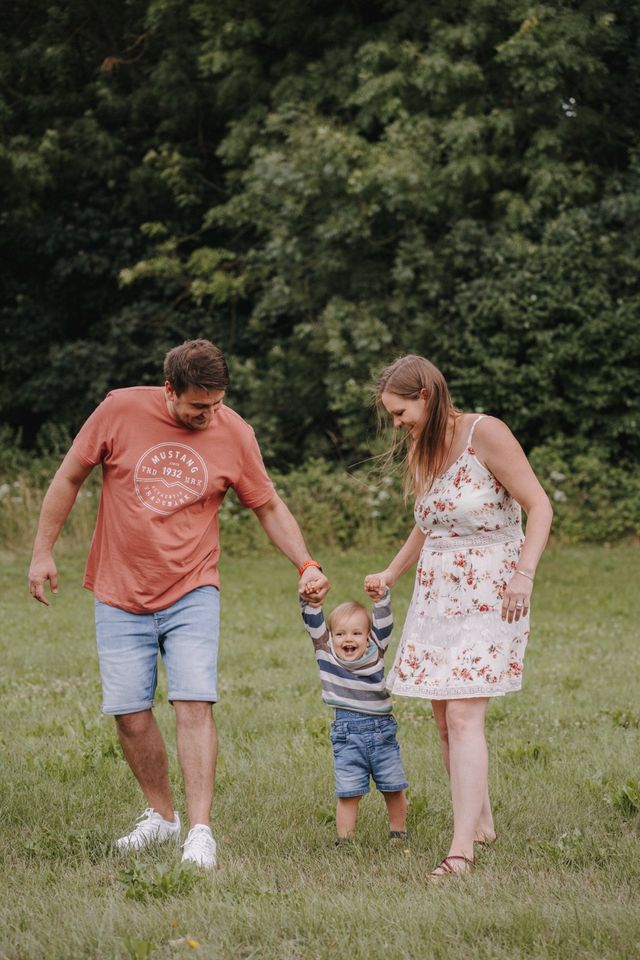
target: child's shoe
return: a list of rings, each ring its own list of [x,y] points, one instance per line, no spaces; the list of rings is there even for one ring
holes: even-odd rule
[[[410,849],[408,833],[405,831],[389,831],[389,838],[390,846],[401,850],[403,854],[407,855],[410,853]]]
[[[354,842],[353,837],[337,837],[334,842],[334,846],[336,849],[344,847],[349,848],[353,846]]]

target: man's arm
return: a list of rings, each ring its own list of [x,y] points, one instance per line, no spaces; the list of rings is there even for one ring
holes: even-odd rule
[[[268,537],[275,546],[298,568],[307,560],[311,558],[298,524],[288,508],[278,495],[274,495],[268,502],[253,510]],[[319,604],[323,601],[330,588],[329,579],[316,567],[308,567],[302,574],[299,580],[298,589],[307,601]],[[314,592],[307,592],[305,586],[310,580],[316,580]]]
[[[29,575],[29,590],[33,597],[45,605],[50,605],[44,593],[44,584],[48,579],[52,593],[57,593],[57,571],[52,552],[55,543],[77,497],[79,489],[93,468],[82,463],[70,450],[55,475],[44,498],[34,545]]]

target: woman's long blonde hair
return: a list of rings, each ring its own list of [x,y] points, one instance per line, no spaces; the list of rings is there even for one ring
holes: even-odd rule
[[[403,398],[416,400],[422,396],[426,399],[425,419],[417,428],[417,433],[409,441],[404,462],[404,496],[421,495],[428,491],[444,468],[449,451],[446,443],[447,427],[451,415],[460,413],[453,404],[445,378],[439,369],[426,358],[416,355],[405,355],[384,368],[378,378],[376,386],[376,400],[380,416],[381,410],[381,396],[383,392],[393,393]],[[384,462],[388,466],[405,442],[394,432],[393,440]]]

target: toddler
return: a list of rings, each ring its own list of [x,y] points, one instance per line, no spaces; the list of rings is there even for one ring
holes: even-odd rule
[[[384,796],[389,818],[391,838],[406,841],[407,784],[396,736],[397,724],[391,713],[392,703],[385,685],[383,659],[390,640],[393,623],[390,604],[390,592],[378,576],[370,576],[365,581],[365,589],[374,601],[373,617],[361,603],[347,601],[333,610],[326,625],[322,609],[300,597],[303,621],[313,643],[320,672],[323,700],[336,710],[330,736],[333,748],[337,803],[336,815],[337,847],[354,836],[360,798],[369,791],[370,776]],[[314,581],[306,585],[310,593],[314,591]]]

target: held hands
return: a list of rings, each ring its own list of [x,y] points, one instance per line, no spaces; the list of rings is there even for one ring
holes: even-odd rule
[[[323,601],[330,589],[330,584],[327,577],[315,567],[309,567],[303,573],[299,580],[298,589],[299,594],[307,604],[313,607],[320,607]]]
[[[44,584],[49,581],[51,592],[56,595],[58,591],[57,569],[51,553],[47,556],[42,558],[33,558],[28,575],[29,587],[29,591],[34,598],[43,604],[48,606],[49,602],[44,591]]]
[[[381,600],[385,593],[390,588],[391,584],[387,571],[376,574],[372,574],[365,577],[364,584],[364,590],[374,602]]]
[[[511,580],[507,585],[503,595],[501,611],[501,617],[503,621],[507,620],[511,624],[515,618],[517,623],[521,616],[526,616],[529,610],[530,605],[530,601],[533,585],[533,581],[516,571]]]

